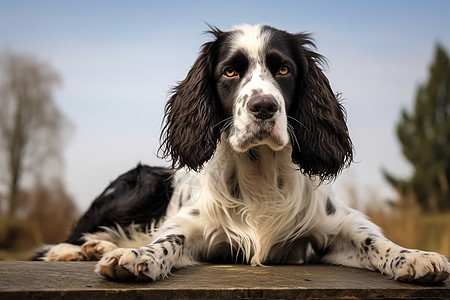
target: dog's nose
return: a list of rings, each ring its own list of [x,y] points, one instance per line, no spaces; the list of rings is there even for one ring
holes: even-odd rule
[[[279,110],[279,106],[277,102],[273,96],[267,95],[259,95],[252,97],[249,101],[247,105],[248,111],[258,119],[264,120],[272,118],[277,111]]]

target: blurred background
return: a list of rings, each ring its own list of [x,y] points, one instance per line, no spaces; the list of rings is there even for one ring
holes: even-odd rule
[[[450,256],[450,62],[450,2],[445,0],[353,1],[227,1],[219,3],[211,1],[130,1],[121,3],[108,1],[37,1],[3,0],[0,4],[0,260],[27,259],[31,249],[42,243],[55,243],[63,241],[76,218],[88,208],[90,203],[115,177],[139,164],[169,165],[156,157],[164,106],[170,88],[183,79],[198,54],[201,44],[209,40],[208,24],[227,30],[238,24],[267,24],[292,32],[311,32],[316,42],[318,52],[327,57],[330,66],[325,70],[335,92],[341,93],[347,110],[349,130],[356,150],[356,161],[334,184],[337,194],[352,206],[367,213],[393,241],[404,246],[442,252]]]

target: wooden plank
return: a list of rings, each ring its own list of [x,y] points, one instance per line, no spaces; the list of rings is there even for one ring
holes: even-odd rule
[[[322,265],[291,265],[260,267],[253,267],[246,265],[219,265],[205,264],[174,271],[170,279],[154,282],[137,283],[131,282],[125,283],[106,280],[94,273],[95,262],[0,262],[0,299],[144,299],[305,299],[361,299],[384,298],[413,299],[450,299],[450,279],[436,286],[420,286],[397,282],[377,273],[361,269]]]

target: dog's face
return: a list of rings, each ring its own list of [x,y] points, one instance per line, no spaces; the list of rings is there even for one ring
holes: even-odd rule
[[[223,43],[218,58],[218,62],[215,68],[214,73],[217,84],[217,92],[226,117],[230,117],[232,123],[225,127],[228,134],[228,141],[235,151],[244,152],[253,147],[264,144],[276,151],[281,149],[289,143],[289,136],[287,126],[287,111],[291,105],[294,95],[297,70],[295,60],[289,52],[289,48],[285,41],[276,39],[284,33],[278,31],[266,30],[261,26],[254,27],[245,25],[234,28]]]
[[[215,39],[203,45],[202,51],[184,80],[174,88],[173,93],[166,105],[165,116],[166,123],[161,134],[163,157],[171,158],[174,168],[187,167],[198,171],[213,156],[223,131],[227,134],[228,142],[235,152],[244,152],[259,145],[266,145],[275,151],[285,149],[288,144],[292,145],[292,162],[298,165],[302,172],[310,176],[318,176],[322,179],[331,179],[352,161],[353,151],[346,124],[344,109],[338,101],[320,67],[323,61],[323,57],[310,49],[315,47],[308,34],[293,34],[267,26],[259,25],[253,26],[246,25],[236,27],[230,31],[212,30]]]

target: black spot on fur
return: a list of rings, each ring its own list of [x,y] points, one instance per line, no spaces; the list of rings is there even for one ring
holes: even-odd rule
[[[151,247],[150,246],[152,245],[148,246],[147,245],[147,249],[146,252],[153,255],[154,253],[155,255],[155,250]]]
[[[184,235],[180,235],[172,234],[158,240],[152,243],[155,244],[159,244],[163,243],[168,242],[171,244],[183,245],[185,240],[185,236]]]
[[[363,245],[364,252],[366,252],[367,253],[369,249],[366,245]]]
[[[52,245],[45,245],[35,250],[33,254],[31,256],[30,260],[36,261],[40,261],[44,260],[44,258],[50,250],[52,247]]]
[[[373,251],[377,254],[379,254],[379,252],[377,248],[378,247],[376,247],[373,245],[372,244],[370,248],[371,250],[372,251]]]
[[[284,185],[284,182],[282,178],[280,176],[277,181],[277,185],[279,189],[282,189]]]
[[[328,196],[326,204],[326,211],[327,215],[331,215],[335,213],[336,209],[332,203],[330,198]]]
[[[166,238],[160,238],[162,239],[158,239],[158,240],[153,242],[153,244],[157,244],[164,243],[168,241]]]
[[[256,89],[252,90],[252,96],[258,95],[263,93],[262,89]]]
[[[178,245],[184,244],[185,237],[183,236],[185,235],[180,235],[175,239],[175,243]]]
[[[190,212],[191,215],[194,216],[198,216],[200,213],[201,212],[197,209],[192,209]]]
[[[395,267],[399,267],[398,266],[400,263],[403,264],[405,260],[405,257],[404,256],[400,256],[395,259],[396,260]]]

